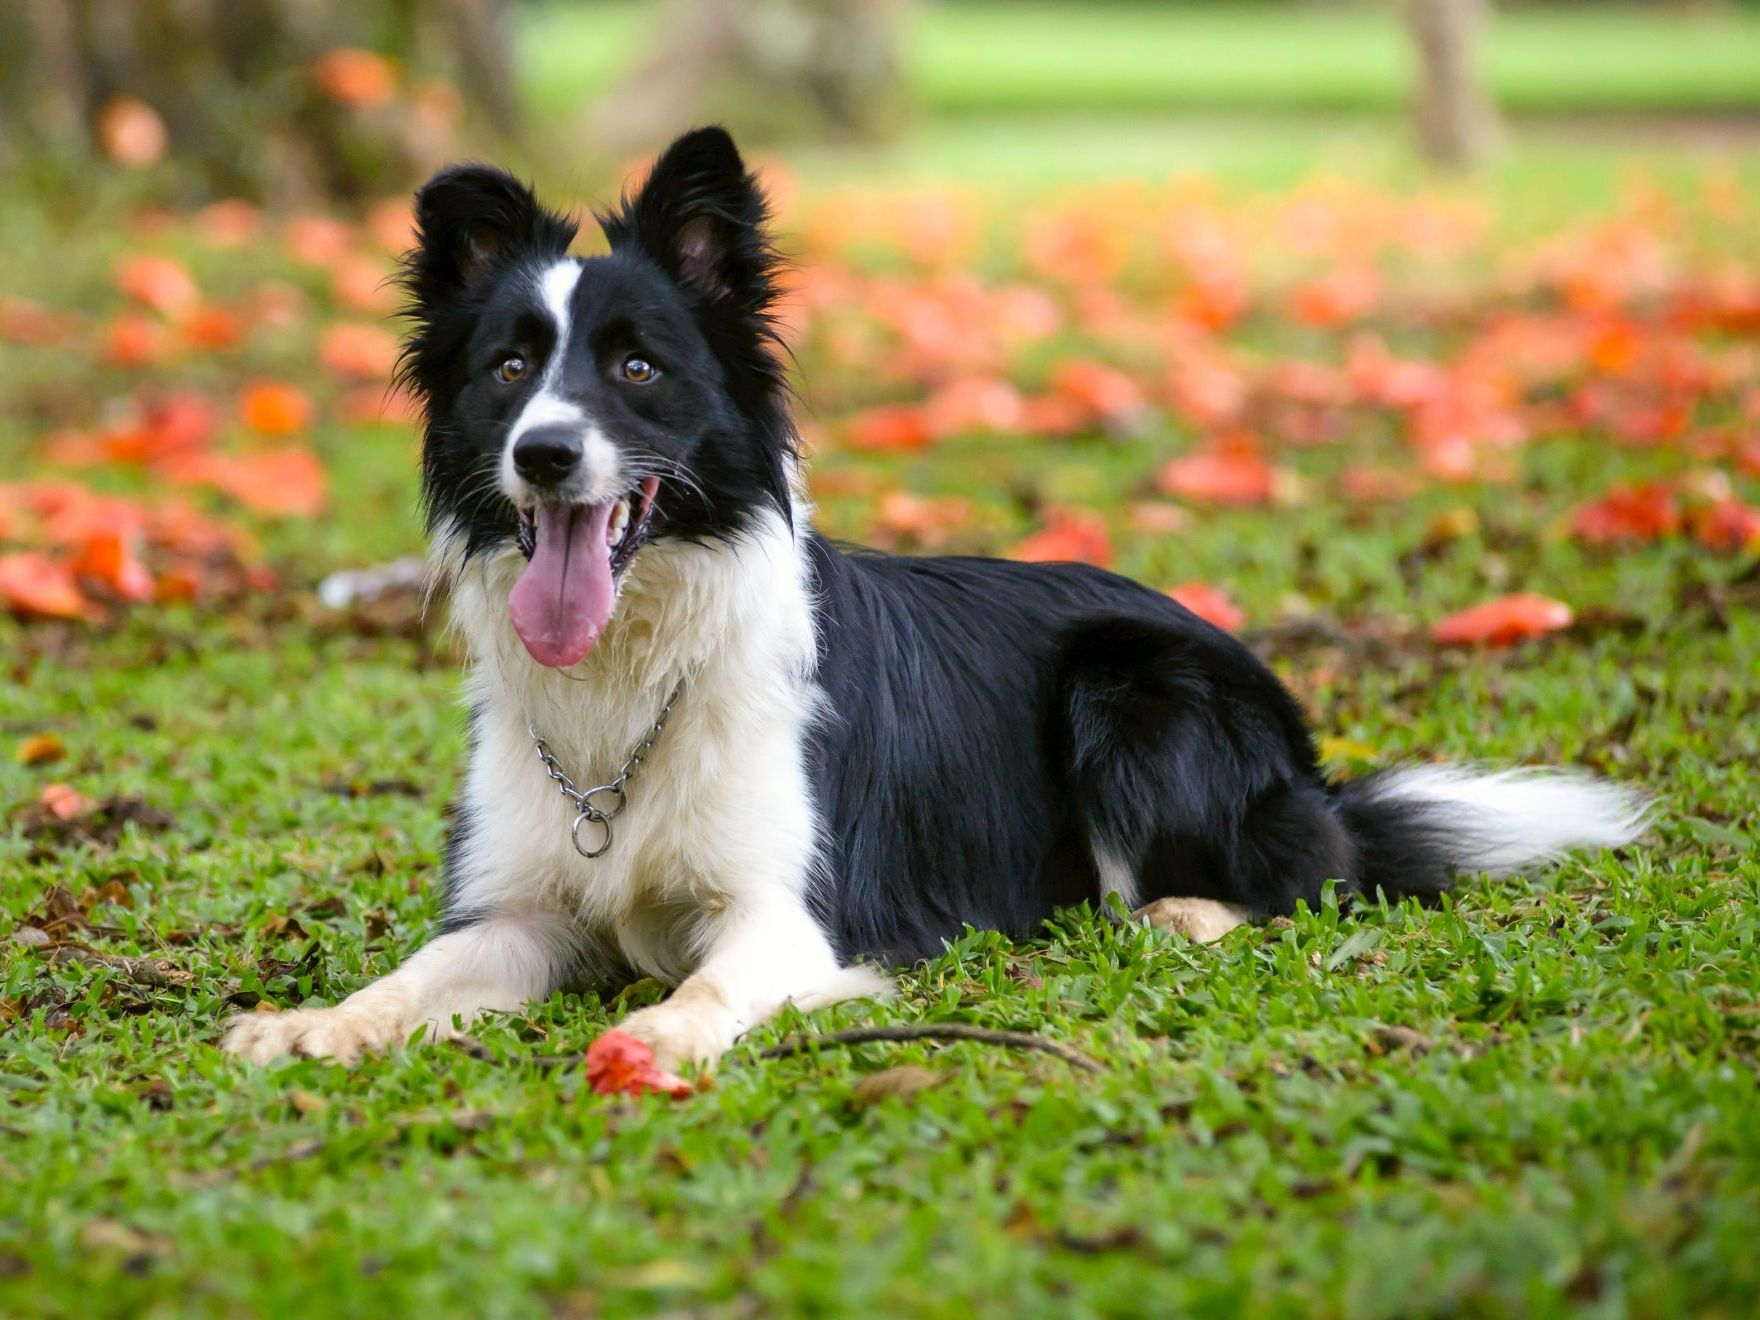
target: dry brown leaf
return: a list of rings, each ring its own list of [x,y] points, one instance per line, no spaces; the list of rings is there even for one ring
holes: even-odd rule
[[[854,1087],[848,1101],[854,1107],[869,1107],[890,1098],[909,1099],[938,1085],[946,1079],[946,1075],[916,1065],[903,1065],[864,1076]]]

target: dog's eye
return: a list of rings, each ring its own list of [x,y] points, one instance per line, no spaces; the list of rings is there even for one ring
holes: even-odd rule
[[[631,383],[646,384],[657,378],[660,370],[646,359],[639,356],[632,356],[625,359],[621,365],[620,373],[623,379]]]
[[[514,383],[526,374],[527,364],[524,358],[518,355],[508,355],[494,369],[495,377],[505,383]]]

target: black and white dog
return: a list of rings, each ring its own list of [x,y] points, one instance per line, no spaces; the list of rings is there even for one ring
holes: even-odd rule
[[[405,272],[414,307],[406,376],[427,406],[423,476],[435,552],[469,651],[472,752],[446,865],[443,932],[395,972],[336,1005],[240,1019],[226,1045],[259,1062],[287,1053],[352,1059],[416,1033],[452,1034],[485,1010],[516,1010],[570,982],[648,973],[678,988],[623,1023],[668,1065],[709,1062],[788,1002],[808,1007],[885,990],[879,967],[934,955],[967,924],[1027,937],[1061,903],[1119,904],[1201,940],[1318,897],[1327,878],[1391,897],[1437,895],[1456,870],[1507,872],[1575,845],[1618,846],[1642,827],[1638,797],[1584,777],[1550,772],[1483,774],[1427,765],[1340,784],[1324,779],[1297,703],[1243,645],[1156,592],[1101,570],[966,558],[898,558],[833,546],[810,527],[771,312],[777,269],[761,193],[726,132],[709,127],[676,141],[635,196],[601,220],[610,254],[571,258],[575,227],[506,173],[472,165],[443,171],[418,194],[419,245]],[[560,798],[552,770],[580,789],[606,784],[588,799]]]

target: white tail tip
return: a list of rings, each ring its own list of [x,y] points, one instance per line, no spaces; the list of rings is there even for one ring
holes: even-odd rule
[[[1486,772],[1455,765],[1425,765],[1393,770],[1377,778],[1368,792],[1372,799],[1434,806],[1439,824],[1451,838],[1450,862],[1459,868],[1506,875],[1574,848],[1616,847],[1630,842],[1641,833],[1650,819],[1650,804],[1641,793],[1579,772],[1551,769]]]

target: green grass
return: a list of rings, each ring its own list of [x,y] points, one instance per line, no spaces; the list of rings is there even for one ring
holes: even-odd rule
[[[1409,43],[1396,6],[1369,4],[1334,10],[1319,7],[987,3],[925,5],[910,18],[904,64],[920,104],[931,115],[1013,112],[1125,112],[1216,111],[1389,112],[1404,107],[1410,80]],[[1740,10],[1685,12],[1672,6],[1596,6],[1499,12],[1487,31],[1486,72],[1499,105],[1514,113],[1751,112],[1760,106],[1760,15]],[[624,62],[654,40],[656,6],[611,4],[537,6],[526,11],[518,36],[533,107],[545,115],[563,111],[607,88]]]
[[[1722,623],[1692,601],[1695,585],[1740,571],[1677,541],[1612,555],[1549,535],[1561,510],[1615,477],[1679,472],[1680,456],[1611,449],[1594,435],[1534,447],[1516,487],[1432,490],[1404,504],[1200,514],[1181,538],[1128,537],[1122,508],[1183,437],[1162,424],[1128,442],[957,444],[908,460],[829,456],[821,466],[973,497],[983,545],[1003,545],[1027,526],[1015,490],[1091,504],[1113,518],[1123,571],[1160,585],[1199,577],[1227,585],[1260,622],[1298,595],[1323,612],[1428,621],[1505,581],[1570,598],[1591,626],[1505,655],[1282,656],[1322,732],[1365,744],[1377,764],[1417,755],[1582,762],[1654,790],[1660,819],[1646,846],[1495,885],[1470,878],[1444,907],[1308,911],[1203,948],[1070,911],[1032,942],[974,934],[902,978],[900,998],[767,1025],[728,1056],[712,1090],[681,1104],[610,1102],[587,1094],[580,1074],[483,1062],[449,1049],[409,1049],[349,1070],[307,1060],[247,1069],[214,1048],[235,1003],[335,1000],[394,966],[433,931],[433,885],[464,744],[458,677],[442,637],[378,635],[301,606],[298,594],[329,569],[417,548],[409,445],[396,432],[320,429],[338,508],[268,540],[290,589],[227,616],[148,610],[109,630],[0,624],[0,810],[9,821],[53,779],[92,795],[140,795],[174,819],[171,829],[42,854],[12,826],[0,835],[0,934],[52,887],[123,886],[129,904],[97,907],[104,953],[157,955],[191,976],[187,986],[155,989],[1,944],[0,1311],[8,1315],[223,1314],[629,1315],[638,1313],[1016,1315],[1746,1314],[1760,1278],[1752,1237],[1760,1206],[1760,859],[1753,841],[1760,790],[1760,614],[1737,605]],[[982,1046],[871,1046],[773,1062],[756,1055],[778,1039],[864,1021],[959,1021],[1041,1032],[1089,1051],[1103,1074]],[[129,382],[43,349],[0,360],[0,441],[20,473],[41,410],[120,393]],[[576,1052],[651,986],[623,1002],[571,992],[478,1032],[498,1055]],[[117,238],[91,223],[55,233],[57,259],[20,266],[22,292],[86,306],[101,296]],[[1568,211],[1618,172],[1600,158],[1551,183],[1531,159],[1493,185]],[[940,1084],[909,1099],[857,1105],[860,1079],[901,1062],[931,1068]],[[1407,571],[1434,518],[1464,504],[1480,528]],[[36,731],[59,735],[69,758],[38,770],[16,765],[11,747]],[[263,273],[250,254],[202,260],[204,288]],[[865,502],[827,494],[827,526],[862,531]],[[1286,457],[1316,484],[1346,455],[1319,450]],[[337,785],[405,779],[414,791],[348,796]],[[260,369],[305,371],[291,343]],[[809,358],[807,399],[837,383]],[[2,213],[7,238],[50,233]],[[1403,1049],[1389,1027],[1421,1033],[1429,1048]]]

